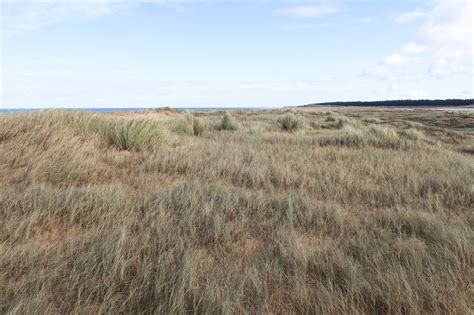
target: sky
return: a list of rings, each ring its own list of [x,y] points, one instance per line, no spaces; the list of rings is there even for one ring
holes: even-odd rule
[[[156,0],[142,1],[120,0],[72,0],[54,1],[0,0],[1,75],[0,108],[93,107],[266,107],[298,105],[329,101],[414,99],[474,98],[473,0],[363,0],[341,1],[319,0]]]

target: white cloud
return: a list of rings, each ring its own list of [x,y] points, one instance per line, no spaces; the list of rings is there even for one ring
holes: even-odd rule
[[[446,59],[436,59],[433,64],[430,71],[430,74],[436,76],[442,76],[448,74],[449,70],[448,67],[448,63]]]
[[[319,17],[336,13],[339,11],[337,8],[331,6],[323,5],[304,5],[300,6],[296,6],[280,9],[275,11],[275,13],[294,17],[305,18],[312,18]]]
[[[282,27],[282,29],[288,31],[305,30],[312,29],[314,26],[311,24],[292,24],[290,25],[286,25]]]
[[[473,31],[473,2],[464,0],[438,0],[432,3],[432,7],[424,12],[414,11],[419,13],[403,15],[398,22],[407,22],[411,19],[423,16],[424,21],[421,27],[413,33],[416,34],[411,41],[404,45],[397,51],[371,66],[368,65],[364,75],[371,79],[383,82],[387,88],[394,83],[398,83],[400,86],[413,87],[413,82],[417,81],[417,87],[430,87],[418,95],[422,95],[429,90],[431,98],[438,93],[447,97],[459,97],[466,94],[458,93],[454,89],[461,91],[472,90],[474,70]],[[408,97],[416,97],[418,93],[408,94]],[[408,63],[406,62],[410,62],[410,67],[400,67]],[[422,59],[416,55],[423,53]]]
[[[36,1],[29,1],[17,2],[9,1],[2,3],[1,26],[4,35],[9,36],[25,32],[37,30],[48,25],[55,24],[67,19],[93,19],[101,16],[110,14],[124,8],[128,7],[130,3],[123,1],[101,0],[87,0],[83,1],[75,0],[67,1],[46,1],[42,2]]]
[[[427,13],[419,10],[414,10],[416,11],[412,11],[401,14],[393,18],[395,22],[400,24],[407,23],[411,22],[419,18],[423,17],[427,15]]]
[[[441,42],[458,43],[463,42],[472,47],[473,5],[473,1],[459,1],[441,0],[433,10],[428,19],[428,23],[424,27],[422,31],[425,36],[429,39],[436,42]]]
[[[405,57],[400,54],[396,53],[394,53],[384,58],[383,61],[386,64],[392,66],[401,66],[407,63],[407,61]]]
[[[392,74],[389,68],[385,65],[378,64],[368,69],[362,73],[362,76],[365,77],[372,79],[379,80],[379,81],[390,80],[392,76]]]
[[[422,36],[429,46],[432,53],[432,65],[430,73],[436,76],[442,76],[464,72],[473,74],[473,60],[474,56],[473,47],[473,2],[469,1],[455,1],[441,0],[434,8],[430,15],[426,24],[421,31]]]
[[[108,15],[127,8],[144,3],[151,3],[181,7],[185,5],[210,2],[220,2],[216,0],[21,0],[17,1],[11,0],[0,0],[2,6],[0,24],[2,32],[2,36],[9,36],[37,30],[50,25],[59,23],[66,20],[78,20],[93,19]],[[338,9],[332,6],[324,5],[303,5],[289,7],[274,11],[275,13],[294,17],[309,18],[320,17],[338,12]],[[231,2],[236,0],[219,0]]]
[[[2,36],[9,36],[26,32],[37,30],[49,25],[56,24],[68,19],[81,20],[94,19],[106,15],[112,14],[139,4],[148,3],[153,3],[165,5],[171,5],[179,7],[183,5],[201,2],[205,2],[207,0],[17,0],[0,0],[1,4],[0,18],[0,25],[2,32]]]
[[[373,22],[374,20],[374,19],[370,17],[367,17],[363,18],[355,19],[354,18],[353,23],[360,24],[368,24]]]
[[[408,43],[402,47],[402,52],[408,54],[416,54],[421,53],[425,51],[425,47],[422,45],[418,44],[415,42],[412,42]]]

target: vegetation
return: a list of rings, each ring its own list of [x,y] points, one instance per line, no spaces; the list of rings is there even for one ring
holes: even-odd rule
[[[332,115],[332,114],[328,114],[325,119],[326,122],[334,122],[338,120]]]
[[[98,125],[99,129],[97,130],[102,140],[107,146],[116,148],[122,150],[133,150],[138,151],[151,146],[163,140],[163,134],[158,123],[150,121],[135,121],[131,120],[126,122],[119,122],[101,121]]]
[[[300,115],[296,115],[296,116],[291,113],[287,113],[287,114],[281,117],[277,120],[280,125],[282,129],[289,131],[294,131],[296,130],[305,128],[306,125],[304,117]]]
[[[315,109],[306,109],[295,115],[276,110],[258,111],[232,111],[232,118],[241,122],[238,130],[227,132],[201,127],[223,125],[222,111],[209,111],[192,114],[165,110],[149,112],[96,114],[70,111],[47,111],[0,116],[0,313],[304,313],[361,314],[442,313],[469,314],[473,311],[472,297],[474,225],[474,118],[472,114],[431,111],[376,111],[334,110],[335,121],[327,121],[326,114]],[[285,132],[300,128],[302,120],[306,127],[295,133]]]
[[[189,113],[185,114],[185,118],[180,120],[175,128],[175,130],[178,134],[185,135],[198,136],[202,136],[204,132],[208,129],[208,125],[198,118]]]
[[[342,101],[334,102],[319,103],[313,104],[305,105],[306,107],[319,106],[353,106],[376,107],[384,106],[393,107],[415,107],[419,106],[428,107],[439,107],[446,106],[450,107],[455,106],[459,106],[474,105],[474,99],[456,99],[434,100],[426,100],[422,99],[420,100],[396,100],[374,101],[360,101],[340,102]]]
[[[423,139],[423,135],[421,131],[418,130],[413,128],[410,128],[405,130],[404,129],[403,133],[407,138],[413,141],[419,141]]]
[[[231,116],[229,112],[226,112],[223,117],[221,122],[218,128],[219,130],[223,130],[234,131],[238,130],[240,127],[239,123]]]

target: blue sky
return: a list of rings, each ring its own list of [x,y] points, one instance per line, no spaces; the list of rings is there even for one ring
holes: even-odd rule
[[[405,1],[326,1],[256,0],[252,1],[172,0],[139,1],[121,0],[17,1],[1,0],[1,107],[29,108],[36,107],[141,107],[168,106],[182,107],[213,106],[231,106],[258,107],[285,106],[337,100],[367,100],[421,98],[473,98],[473,60],[472,1],[453,0]]]

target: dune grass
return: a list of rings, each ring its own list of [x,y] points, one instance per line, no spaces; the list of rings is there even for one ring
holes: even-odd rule
[[[175,132],[181,135],[198,136],[202,135],[209,129],[207,124],[199,118],[195,116],[190,113],[186,113],[184,118],[180,119],[176,125],[174,129]]]
[[[149,121],[137,121],[130,120],[130,121],[117,123],[106,121],[101,121],[98,125],[98,130],[96,130],[101,140],[106,146],[122,150],[129,150],[138,151],[143,150],[163,141],[164,136],[157,122]]]
[[[296,115],[274,111],[255,111],[176,113],[169,119],[168,113],[156,112],[144,119],[141,112],[121,116],[64,111],[45,111],[18,115],[0,116],[0,313],[194,313],[437,314],[442,313],[467,314],[473,311],[472,295],[474,228],[473,210],[474,198],[474,127],[472,114],[452,115],[452,127],[437,119],[439,112],[336,112],[329,121],[323,112],[301,112]],[[208,126],[222,126],[226,115],[239,123],[239,128],[225,133]],[[305,124],[304,128],[287,128],[296,117]],[[416,128],[405,121],[421,122]]]
[[[294,115],[291,113],[287,113],[287,114],[281,117],[279,117],[277,121],[280,125],[283,130],[289,131],[293,131],[301,129],[303,129],[306,127],[306,123],[304,117],[300,115]]]
[[[239,129],[240,127],[240,125],[236,119],[232,117],[230,113],[228,112],[227,111],[224,115],[220,124],[218,127],[219,130],[235,131]]]

